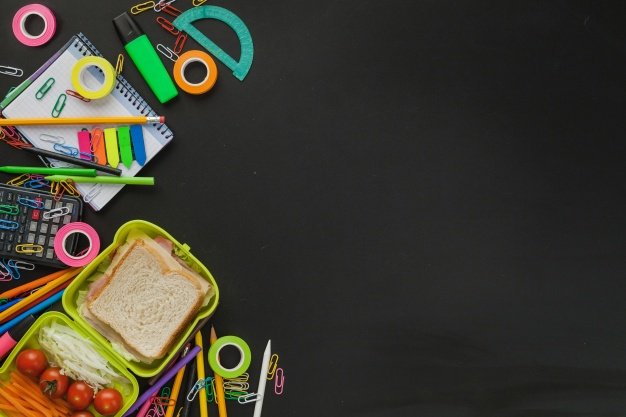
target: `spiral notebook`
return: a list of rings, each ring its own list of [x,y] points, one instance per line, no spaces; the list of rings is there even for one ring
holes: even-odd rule
[[[43,117],[50,117],[59,95],[73,89],[70,76],[74,64],[82,57],[90,55],[101,56],[98,49],[80,32],[75,36],[28,79],[7,96],[0,104],[4,118]],[[156,113],[130,84],[119,74],[116,84],[111,94],[101,99],[85,102],[68,95],[65,106],[59,117],[119,116],[143,115],[155,117]],[[77,134],[83,127],[91,131],[95,126],[72,125],[74,126],[20,126],[18,130],[26,141],[36,147],[54,151],[54,143],[41,139],[42,135],[48,135],[62,137],[67,145],[78,148]],[[146,164],[173,139],[173,132],[164,124],[143,124],[142,128],[144,137],[146,156]],[[96,211],[104,207],[124,186],[115,184],[86,184],[75,184],[86,202]],[[82,80],[89,86],[97,86],[103,83],[104,75],[97,67],[87,67]],[[122,176],[135,176],[142,167],[134,160],[128,169],[122,164],[116,167],[122,170]],[[49,78],[54,78],[54,84],[42,99],[36,99],[36,93]],[[44,162],[52,166],[70,166],[70,164],[50,159]]]

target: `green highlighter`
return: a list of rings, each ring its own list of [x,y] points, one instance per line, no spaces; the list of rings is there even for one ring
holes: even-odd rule
[[[124,45],[126,51],[153,92],[161,103],[165,103],[178,95],[178,92],[173,81],[148,38],[136,22],[129,14],[126,12],[113,19],[113,23],[121,40]]]

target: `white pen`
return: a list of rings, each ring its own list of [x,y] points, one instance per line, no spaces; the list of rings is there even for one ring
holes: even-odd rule
[[[268,341],[263,357],[263,362],[262,362],[260,378],[258,386],[257,395],[259,395],[259,399],[255,403],[255,405],[253,417],[260,417],[262,409],[264,396],[265,388],[271,353],[271,340]]]

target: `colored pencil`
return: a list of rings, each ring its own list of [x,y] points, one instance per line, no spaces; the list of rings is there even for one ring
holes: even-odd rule
[[[12,320],[5,323],[0,327],[0,334],[1,334],[9,330],[18,324],[26,317],[31,314],[35,314],[49,307],[61,299],[65,289],[50,297],[28,310],[18,316]]]
[[[45,286],[21,300],[21,301],[4,311],[0,313],[0,323],[4,322],[9,317],[15,312],[20,310],[22,307],[27,305],[33,301],[40,299],[48,293],[65,283],[67,281],[74,278],[78,273],[81,270],[76,268],[75,269],[69,270],[56,280],[48,282]]]
[[[163,124],[165,120],[164,116],[110,116],[106,117],[91,117],[39,118],[10,118],[4,119],[0,118],[0,126],[12,126],[35,125],[88,125],[123,124],[141,124],[158,123]]]
[[[182,382],[183,382],[186,367],[182,367],[177,373],[171,390],[170,399],[165,415],[165,417],[173,417],[176,405],[178,404],[178,398]],[[186,355],[190,347],[188,345],[186,349],[183,353],[182,358]]]
[[[77,168],[55,167],[39,167],[17,166],[0,166],[0,172],[3,172],[13,174],[23,174],[56,175],[70,175],[96,177],[97,173],[95,168]]]
[[[227,417],[226,403],[224,389],[224,382],[222,376],[217,373],[214,373],[216,395],[216,399],[218,407],[219,417]],[[210,343],[211,345],[217,341],[217,336],[214,328],[212,325],[210,336]]]
[[[139,185],[155,185],[154,177],[125,177],[103,176],[88,177],[80,176],[52,175],[44,177],[45,180],[58,182],[59,181],[66,181],[70,180],[76,183],[93,183],[116,184]]]
[[[197,371],[199,380],[205,380],[205,373],[203,353],[203,347],[202,334],[200,330],[195,334],[195,340],[196,344],[200,349],[196,357]],[[198,397],[200,408],[200,417],[208,417],[208,410],[204,385],[198,392]]]
[[[25,311],[34,307],[38,304],[44,301],[48,298],[53,296],[67,287],[72,281],[67,281],[55,289],[44,295],[41,298],[34,300],[9,316],[3,321],[9,321],[16,317],[16,316],[20,315]]]
[[[122,174],[122,170],[112,167],[103,165],[87,160],[47,150],[34,147],[25,147],[21,149],[39,156],[65,162],[84,167],[96,169],[98,171],[118,176]]]
[[[0,299],[3,298],[10,299],[31,290],[41,286],[62,276],[66,273],[75,269],[73,268],[69,268],[54,272],[41,278],[39,278],[17,287],[6,291],[0,294]]]

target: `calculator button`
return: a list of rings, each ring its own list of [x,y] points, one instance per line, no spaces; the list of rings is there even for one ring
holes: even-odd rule
[[[33,233],[29,233],[27,237],[26,243],[32,243],[30,244],[34,243],[35,239],[35,234]]]
[[[56,203],[55,201],[54,207],[55,209],[58,208],[62,207],[62,203],[61,201],[57,201]]]
[[[52,200],[48,199],[47,199],[44,204],[44,209],[48,210],[51,209],[52,205]]]
[[[68,206],[70,213],[72,213],[74,208],[74,204],[70,202],[69,202],[65,204],[67,208]]]
[[[9,234],[8,237],[8,242],[13,242],[14,236],[14,234]]]
[[[19,228],[19,233],[22,234],[25,232],[25,226],[23,225],[22,224]]]
[[[31,221],[29,225],[29,231],[32,232],[36,232],[37,230],[37,223],[33,221]]]
[[[20,215],[19,220],[20,223],[25,223],[26,221],[26,216],[24,215]]]
[[[12,244],[6,244],[5,246],[5,250],[9,252],[11,252],[13,248]]]
[[[50,230],[50,235],[56,235],[56,234],[58,230],[58,225],[51,225]]]
[[[40,233],[45,234],[48,232],[48,227],[49,227],[48,223],[41,223],[40,228]]]
[[[66,215],[63,220],[63,224],[66,224],[70,222],[71,220],[71,215]]]
[[[43,251],[41,252],[39,252],[34,255],[37,257],[42,258],[43,256]]]
[[[37,239],[37,244],[43,246],[45,246],[45,244],[47,236],[45,235],[39,235]]]
[[[14,196],[12,192],[7,192],[6,201],[12,201]]]
[[[21,244],[23,241],[23,236],[21,235],[17,235],[17,238],[16,236],[15,240],[17,244]]]
[[[40,210],[33,210],[31,217],[32,220],[38,221],[40,218]]]
[[[52,259],[54,256],[54,250],[52,249],[48,249],[46,252],[46,258],[48,259]]]
[[[4,241],[6,236],[6,232],[2,231],[1,233],[0,231],[0,241]]]

